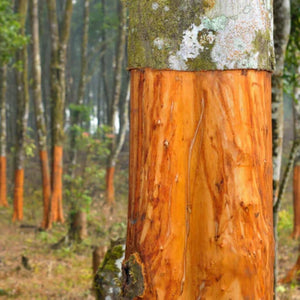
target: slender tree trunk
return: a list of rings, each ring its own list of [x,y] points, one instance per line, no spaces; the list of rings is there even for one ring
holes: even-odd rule
[[[289,37],[291,24],[290,5],[290,0],[274,0],[274,36],[275,46],[276,66],[272,78],[272,118],[273,140],[273,197],[274,197],[273,201],[274,205],[276,204],[278,197],[280,182],[280,175],[282,155],[283,129],[283,77],[285,55]]]
[[[113,137],[110,146],[110,154],[107,161],[106,180],[106,186],[107,200],[109,204],[113,204],[115,200],[114,185],[114,176],[115,168],[118,156],[118,150],[120,152],[118,143],[121,139],[116,135],[116,130],[115,126],[117,119],[121,92],[122,82],[123,64],[125,55],[126,35],[127,13],[127,9],[125,5],[121,2],[120,16],[121,18],[119,32],[119,40],[117,50],[117,60],[115,74],[114,85],[115,87],[114,92],[114,96],[111,109],[110,121],[109,125],[112,130],[112,135]],[[120,128],[120,133],[122,132],[122,128]]]
[[[294,185],[293,190],[294,188],[294,195],[293,199],[294,209],[294,228],[292,236],[297,240],[300,236],[300,150],[300,145],[299,147],[297,155],[295,160],[294,173],[294,179],[293,181]],[[297,69],[297,73],[296,75],[298,79],[295,85],[294,90],[294,128],[295,140],[300,143],[300,64]],[[300,51],[297,54],[300,59]]]
[[[294,239],[298,239],[300,236],[300,161],[299,156],[298,156],[295,162],[294,168],[293,181],[293,196],[294,216],[294,227],[293,231],[292,236]]]
[[[277,266],[278,262],[277,255],[277,234],[278,212],[280,204],[278,196],[280,187],[280,182],[281,168],[283,144],[283,127],[284,123],[283,106],[283,76],[285,55],[289,37],[291,24],[290,5],[290,0],[274,0],[274,36],[275,48],[276,66],[272,78],[272,128],[273,138],[272,142],[273,148],[273,204],[275,209],[274,212],[274,221],[273,225],[274,229],[275,245],[274,283],[274,299],[276,299],[276,292],[277,272],[278,274]]]
[[[84,2],[84,17],[83,34],[81,48],[81,71],[78,90],[77,97],[77,105],[82,106],[84,103],[85,92],[86,88],[87,76],[87,70],[88,48],[88,37],[89,27],[90,1],[86,0]],[[72,177],[76,177],[75,176],[77,157],[77,149],[76,140],[77,130],[73,127],[76,125],[81,126],[82,120],[81,116],[80,111],[73,112],[72,121],[71,142],[70,141],[71,151],[71,173]]]
[[[62,24],[61,35],[60,37],[59,35],[57,13],[55,0],[47,0],[49,21],[50,25],[51,41],[51,89],[52,111],[52,170],[51,174],[52,178],[52,193],[50,202],[49,223],[48,228],[50,228],[52,222],[64,222],[62,202],[62,185],[63,163],[63,151],[64,129],[63,127],[64,121],[65,87],[66,89],[65,76],[67,47],[69,39],[70,27],[73,4],[72,0],[67,0]]]
[[[130,17],[129,40],[129,67],[131,71],[131,117],[128,227],[125,259],[123,263],[122,298],[128,299],[273,299],[273,278],[274,246],[272,220],[272,150],[271,117],[271,71],[273,66],[272,23],[272,6],[270,1],[257,0],[221,1],[175,1],[167,6],[164,1],[134,0],[129,3]]]
[[[6,130],[6,101],[7,79],[7,66],[5,63],[0,69],[0,114],[1,120],[0,127],[1,125],[0,132],[0,206],[8,207],[7,198],[7,190],[6,183],[7,179],[6,174],[6,146],[7,148],[6,139],[7,135]]]
[[[49,205],[51,193],[51,186],[49,165],[47,147],[47,136],[46,123],[44,113],[44,109],[42,100],[41,81],[41,63],[39,45],[40,45],[39,32],[38,4],[38,0],[31,0],[31,16],[32,36],[33,66],[32,64],[33,74],[33,93],[35,112],[38,142],[41,167],[41,171],[43,188],[43,216],[42,227],[47,228],[49,221],[48,219],[49,215]]]
[[[27,46],[25,45],[22,49],[18,51],[16,56],[18,61],[22,62],[22,69],[16,71],[17,83],[17,125],[16,134],[17,140],[16,144],[15,165],[14,192],[14,204],[13,221],[19,220],[23,220],[23,205],[24,183],[24,149],[25,137],[27,129],[28,116],[29,110],[29,101],[28,78],[28,61]],[[25,36],[25,31],[26,21],[28,6],[28,0],[19,0],[17,4],[17,10],[20,17],[20,30],[21,34]]]

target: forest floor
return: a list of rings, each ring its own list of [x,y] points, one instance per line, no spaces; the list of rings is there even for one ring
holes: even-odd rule
[[[51,246],[65,236],[68,230],[67,222],[62,225],[58,224],[49,232],[44,232],[37,229],[40,221],[41,211],[40,207],[35,207],[32,202],[28,201],[25,207],[25,222],[12,224],[11,220],[12,208],[0,208],[0,299],[94,299],[92,291],[92,254],[94,246],[102,246],[104,253],[111,240],[125,236],[126,228],[126,197],[122,196],[117,202],[113,212],[107,207],[103,205],[103,199],[96,205],[92,205],[88,219],[88,226],[89,236],[83,243],[69,246],[65,245],[56,250],[51,249]],[[292,216],[291,195],[289,191],[283,203],[280,215],[279,230],[279,278],[282,278],[293,265],[298,255],[299,242],[293,241],[290,237],[292,229]],[[282,300],[295,299],[300,299],[300,284],[293,281],[292,285],[278,285],[278,299]],[[22,263],[22,257],[28,258],[29,269],[26,269]],[[31,225],[32,227],[21,227],[21,225]]]
[[[126,226],[125,222],[127,212],[126,201],[118,201],[112,213],[110,208],[103,206],[103,200],[100,204],[92,207],[88,217],[88,226],[89,236],[82,244],[64,245],[56,250],[50,248],[67,234],[68,228],[67,221],[64,225],[56,224],[50,232],[38,231],[40,213],[36,213],[33,208],[25,207],[25,216],[26,222],[11,224],[12,208],[0,208],[0,299],[94,299],[92,291],[92,253],[95,246],[103,246],[103,254],[109,245],[110,240],[125,236]],[[28,270],[22,263],[22,257],[28,258]]]

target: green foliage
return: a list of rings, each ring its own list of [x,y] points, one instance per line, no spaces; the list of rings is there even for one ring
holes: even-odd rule
[[[31,137],[31,133],[33,133],[33,129],[32,128],[28,128],[28,132],[25,137],[24,151],[27,158],[32,157],[34,157],[36,153],[35,154],[36,148],[36,143],[34,139],[34,138]]]
[[[27,38],[23,36],[19,33],[20,28],[20,24],[18,21],[18,16],[14,13],[12,8],[12,4],[10,0],[0,0],[0,25],[1,23],[0,30],[0,65],[3,64],[8,63],[14,54],[16,50],[21,48],[27,43]]]
[[[279,213],[278,231],[280,232],[287,231],[291,231],[293,227],[292,213],[286,210],[281,210]]]
[[[77,164],[72,166],[73,170],[72,175],[68,174],[64,178],[66,182],[65,187],[65,193],[66,199],[70,205],[73,212],[84,211],[89,212],[94,195],[98,197],[99,189],[104,182],[105,170],[99,167],[105,160],[109,154],[109,142],[110,140],[107,136],[108,128],[104,127],[99,129],[95,134],[91,134],[85,131],[85,129],[79,126],[74,126],[72,130],[76,129],[76,136]]]

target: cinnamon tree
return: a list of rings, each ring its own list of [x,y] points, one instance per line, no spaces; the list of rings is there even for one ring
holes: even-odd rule
[[[29,108],[28,66],[28,57],[27,48],[26,44],[23,48],[17,51],[16,60],[21,63],[20,69],[16,70],[17,92],[17,115],[16,138],[15,168],[14,181],[14,202],[13,221],[19,220],[23,220],[23,207],[24,185],[24,158],[25,136],[27,131],[27,127]],[[25,30],[28,5],[28,0],[18,0],[16,3],[20,21],[20,34],[25,37]]]
[[[128,222],[126,256],[123,265],[123,278],[122,293],[125,299],[273,299],[273,278],[274,246],[272,222],[272,170],[271,77],[274,61],[272,33],[272,2],[268,0],[208,1],[193,1],[133,0],[128,3],[130,16],[129,37],[129,67],[131,71],[131,99],[130,172]]]
[[[6,108],[7,102],[7,76],[9,67],[16,50],[21,49],[26,43],[26,39],[20,30],[20,24],[17,15],[13,11],[13,4],[8,0],[2,0],[0,3],[0,17],[1,21],[0,32],[0,103],[0,120],[1,118],[0,127],[0,206],[8,206],[6,194],[7,189],[6,186],[7,181],[6,174],[6,158],[7,150],[6,152],[7,144],[7,125],[6,116],[7,112]]]
[[[59,28],[56,4],[56,0],[47,0],[48,12],[51,40],[51,64],[50,77],[52,109],[52,115],[51,119],[52,125],[52,170],[51,174],[52,184],[52,193],[50,203],[50,212],[48,228],[50,228],[52,222],[64,222],[62,202],[62,191],[63,157],[64,124],[64,112],[66,89],[66,82],[65,75],[67,51],[67,47],[69,39],[73,2],[72,0],[67,0],[65,4],[65,8],[62,19],[61,30]]]
[[[39,19],[38,0],[31,0],[30,13],[31,17],[32,37],[32,53],[33,57],[32,61],[33,79],[33,97],[34,103],[36,124],[37,130],[37,134],[39,149],[43,190],[43,216],[42,227],[45,228],[48,226],[49,220],[49,206],[51,193],[51,189],[50,174],[48,157],[47,146],[47,134],[46,123],[44,113],[44,107],[42,99],[41,80],[41,62],[39,44],[40,46],[39,29]]]

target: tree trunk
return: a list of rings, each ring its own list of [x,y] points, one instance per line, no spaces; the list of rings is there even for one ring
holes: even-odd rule
[[[285,55],[289,37],[291,24],[290,7],[290,0],[274,0],[274,34],[275,48],[276,66],[272,78],[272,129],[273,137],[272,141],[273,149],[273,201],[274,209],[273,213],[274,221],[273,225],[274,229],[275,245],[274,283],[274,299],[276,299],[276,286],[278,269],[277,268],[278,263],[277,254],[277,234],[278,213],[280,205],[279,195],[280,185],[281,165],[282,161],[283,139],[284,113],[283,115],[283,78]]]
[[[69,232],[69,237],[71,241],[75,241],[80,242],[84,240],[87,236],[88,235],[87,230],[87,218],[86,213],[82,211],[77,211],[79,212],[72,212],[71,215],[71,222]]]
[[[6,135],[7,137],[6,130],[6,101],[7,79],[7,66],[5,63],[0,69],[0,112],[1,120],[0,127],[1,125],[0,134],[0,189],[0,206],[8,206],[7,200],[6,173],[6,146],[7,148],[6,140]]]
[[[51,186],[49,166],[47,147],[47,136],[46,123],[44,113],[44,108],[42,100],[41,81],[41,63],[39,45],[40,45],[39,32],[38,4],[38,0],[31,0],[31,15],[32,37],[33,65],[32,64],[33,74],[33,94],[35,111],[35,115],[40,158],[42,180],[43,190],[43,215],[42,228],[48,228],[49,219],[48,221],[49,214],[49,204],[51,193]]]
[[[297,154],[297,158],[295,159],[294,174],[293,188],[294,192],[293,202],[294,206],[294,229],[292,234],[293,238],[298,239],[300,236],[300,156],[299,152],[300,148],[300,64],[297,69],[296,75],[298,76],[297,82],[295,83],[294,92],[294,132],[295,136],[294,138],[299,144],[299,148]],[[298,56],[300,60],[300,52],[298,52]]]
[[[294,239],[298,239],[300,236],[300,165],[299,156],[298,159],[295,163],[294,167],[293,184],[293,195],[294,215],[294,227],[292,235]]]
[[[271,75],[269,71],[273,68],[272,21],[272,7],[270,1],[256,0],[225,1],[175,1],[167,6],[164,1],[134,0],[129,3],[130,17],[129,40],[129,67],[131,71],[131,116],[128,227],[125,260],[123,264],[122,298],[130,299],[273,299],[273,276],[274,248],[272,219],[272,156],[271,111]]]
[[[29,109],[29,101],[28,78],[28,61],[27,46],[25,45],[22,49],[18,51],[16,56],[18,61],[22,62],[22,69],[16,71],[17,83],[17,123],[16,136],[17,140],[16,144],[15,165],[14,195],[14,204],[13,221],[19,220],[23,220],[23,202],[24,186],[23,188],[24,180],[24,149],[25,139],[27,128],[28,117]],[[17,10],[20,17],[20,32],[24,37],[25,33],[26,19],[28,6],[28,0],[19,0],[17,4]]]
[[[52,170],[51,174],[52,178],[52,193],[50,203],[49,221],[48,228],[50,228],[52,222],[64,222],[62,203],[62,185],[63,163],[64,116],[65,92],[66,85],[65,80],[66,56],[70,30],[70,26],[73,4],[72,0],[67,0],[61,30],[61,38],[59,35],[57,14],[56,7],[56,0],[47,0],[49,21],[50,25],[51,41],[51,89],[52,111]]]
[[[276,204],[278,197],[280,182],[280,175],[282,155],[283,131],[283,76],[285,56],[287,45],[288,43],[291,25],[290,6],[290,0],[274,0],[274,34],[275,48],[276,66],[272,78],[272,115],[273,149],[273,203]]]
[[[86,0],[84,2],[84,18],[83,33],[81,49],[81,71],[78,90],[77,99],[77,105],[82,106],[84,103],[84,99],[86,87],[87,77],[88,42],[89,22],[89,13],[90,1]],[[81,126],[82,120],[81,111],[74,111],[73,114],[72,119],[71,140],[70,144],[71,148],[71,174],[73,178],[75,177],[77,156],[77,147],[76,140],[77,134],[77,129],[74,128],[75,125]]]
[[[125,55],[126,36],[127,14],[127,9],[124,3],[121,2],[120,17],[119,38],[116,57],[117,62],[116,65],[114,84],[115,87],[114,92],[114,96],[111,109],[109,110],[111,114],[109,119],[110,121],[109,125],[112,130],[112,140],[110,146],[110,154],[107,161],[107,173],[106,177],[107,179],[106,184],[107,200],[109,204],[113,204],[115,202],[114,185],[114,172],[118,156],[121,149],[119,151],[119,143],[120,139],[116,133],[115,125],[117,120],[118,110],[120,99],[122,83],[123,64]],[[123,132],[121,127],[119,133]]]

